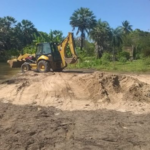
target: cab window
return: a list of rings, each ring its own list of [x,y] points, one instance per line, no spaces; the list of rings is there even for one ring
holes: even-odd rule
[[[38,46],[37,44],[37,49],[36,54],[38,55],[42,54],[42,45],[40,43]]]
[[[47,54],[51,53],[51,48],[49,43],[44,43],[43,46],[43,54]]]

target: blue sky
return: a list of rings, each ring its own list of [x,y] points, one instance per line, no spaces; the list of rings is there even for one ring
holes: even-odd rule
[[[89,8],[93,12],[97,19],[101,19],[108,22],[112,28],[117,28],[115,27],[120,26],[123,21],[128,20],[133,27],[133,29],[139,28],[139,29],[150,32],[150,0],[0,0],[1,7],[0,12],[0,17],[9,16],[10,16],[14,17],[17,21],[21,21],[22,19],[26,19],[31,21],[39,31],[41,31],[49,33],[50,29],[54,30],[55,29],[60,30],[64,33],[64,37],[68,32],[72,31],[72,29],[69,23],[69,19],[75,10],[81,7],[85,7]]]

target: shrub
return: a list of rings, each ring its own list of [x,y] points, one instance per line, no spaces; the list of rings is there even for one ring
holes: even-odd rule
[[[103,53],[102,57],[101,58],[103,62],[103,60],[110,61],[111,57],[112,56],[108,53]]]
[[[94,58],[96,57],[93,56],[91,57],[84,57],[84,60],[89,60],[93,61],[94,60],[98,60]]]
[[[103,53],[101,60],[102,60],[102,64],[104,65],[108,65],[111,59],[111,55],[108,53]]]
[[[150,55],[150,47],[146,47],[148,48],[143,49],[143,54],[145,57],[149,57]]]
[[[5,51],[5,55],[8,56],[19,56],[20,52],[19,50],[13,49],[11,50],[9,50]]]
[[[30,54],[34,54],[36,50],[36,47],[34,46],[27,46],[23,48],[23,54],[27,53]]]
[[[143,60],[144,65],[150,65],[150,57],[148,57],[144,59]]]
[[[129,60],[130,57],[130,53],[125,51],[123,51],[119,53],[119,58],[118,59],[122,58],[126,58],[126,60]]]
[[[1,51],[0,56],[0,61],[4,62],[3,61],[5,62],[6,61],[9,59],[11,59],[13,58],[11,57],[16,58],[19,56],[20,52],[21,51],[14,49],[9,50],[5,51],[7,50],[3,51]]]
[[[98,66],[102,65],[102,60],[100,59],[94,59],[91,63],[92,66]]]
[[[136,56],[133,58],[138,59],[142,58],[140,54],[138,53],[134,55]]]
[[[119,60],[119,62],[125,63],[127,60],[127,58],[125,57],[120,57]]]

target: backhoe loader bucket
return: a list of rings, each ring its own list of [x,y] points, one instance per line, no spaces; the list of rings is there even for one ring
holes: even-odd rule
[[[10,68],[20,68],[21,66],[25,61],[19,61],[15,59],[11,60],[8,60],[7,63],[9,64]]]
[[[65,58],[66,63],[69,64],[75,64],[77,62],[77,58],[73,58],[75,57],[71,58]]]
[[[28,57],[32,54],[23,54],[25,55],[21,55],[16,59],[12,59],[7,61],[8,65],[9,63],[10,68],[20,68],[22,64],[27,60],[24,59]],[[35,54],[31,55],[34,56],[34,55]]]

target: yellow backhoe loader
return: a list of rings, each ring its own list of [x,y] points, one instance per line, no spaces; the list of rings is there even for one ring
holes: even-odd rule
[[[10,64],[10,67],[21,67],[22,72],[25,72],[29,70],[36,70],[40,72],[47,72],[51,70],[54,71],[62,71],[66,66],[67,68],[67,64],[73,64],[77,62],[77,55],[75,51],[75,47],[74,42],[73,33],[68,33],[68,36],[64,39],[62,43],[57,45],[56,43],[40,43],[36,45],[36,51],[35,55],[26,54],[19,56],[17,60],[10,60],[6,61]],[[66,55],[67,44],[70,48],[71,57],[69,59]]]

